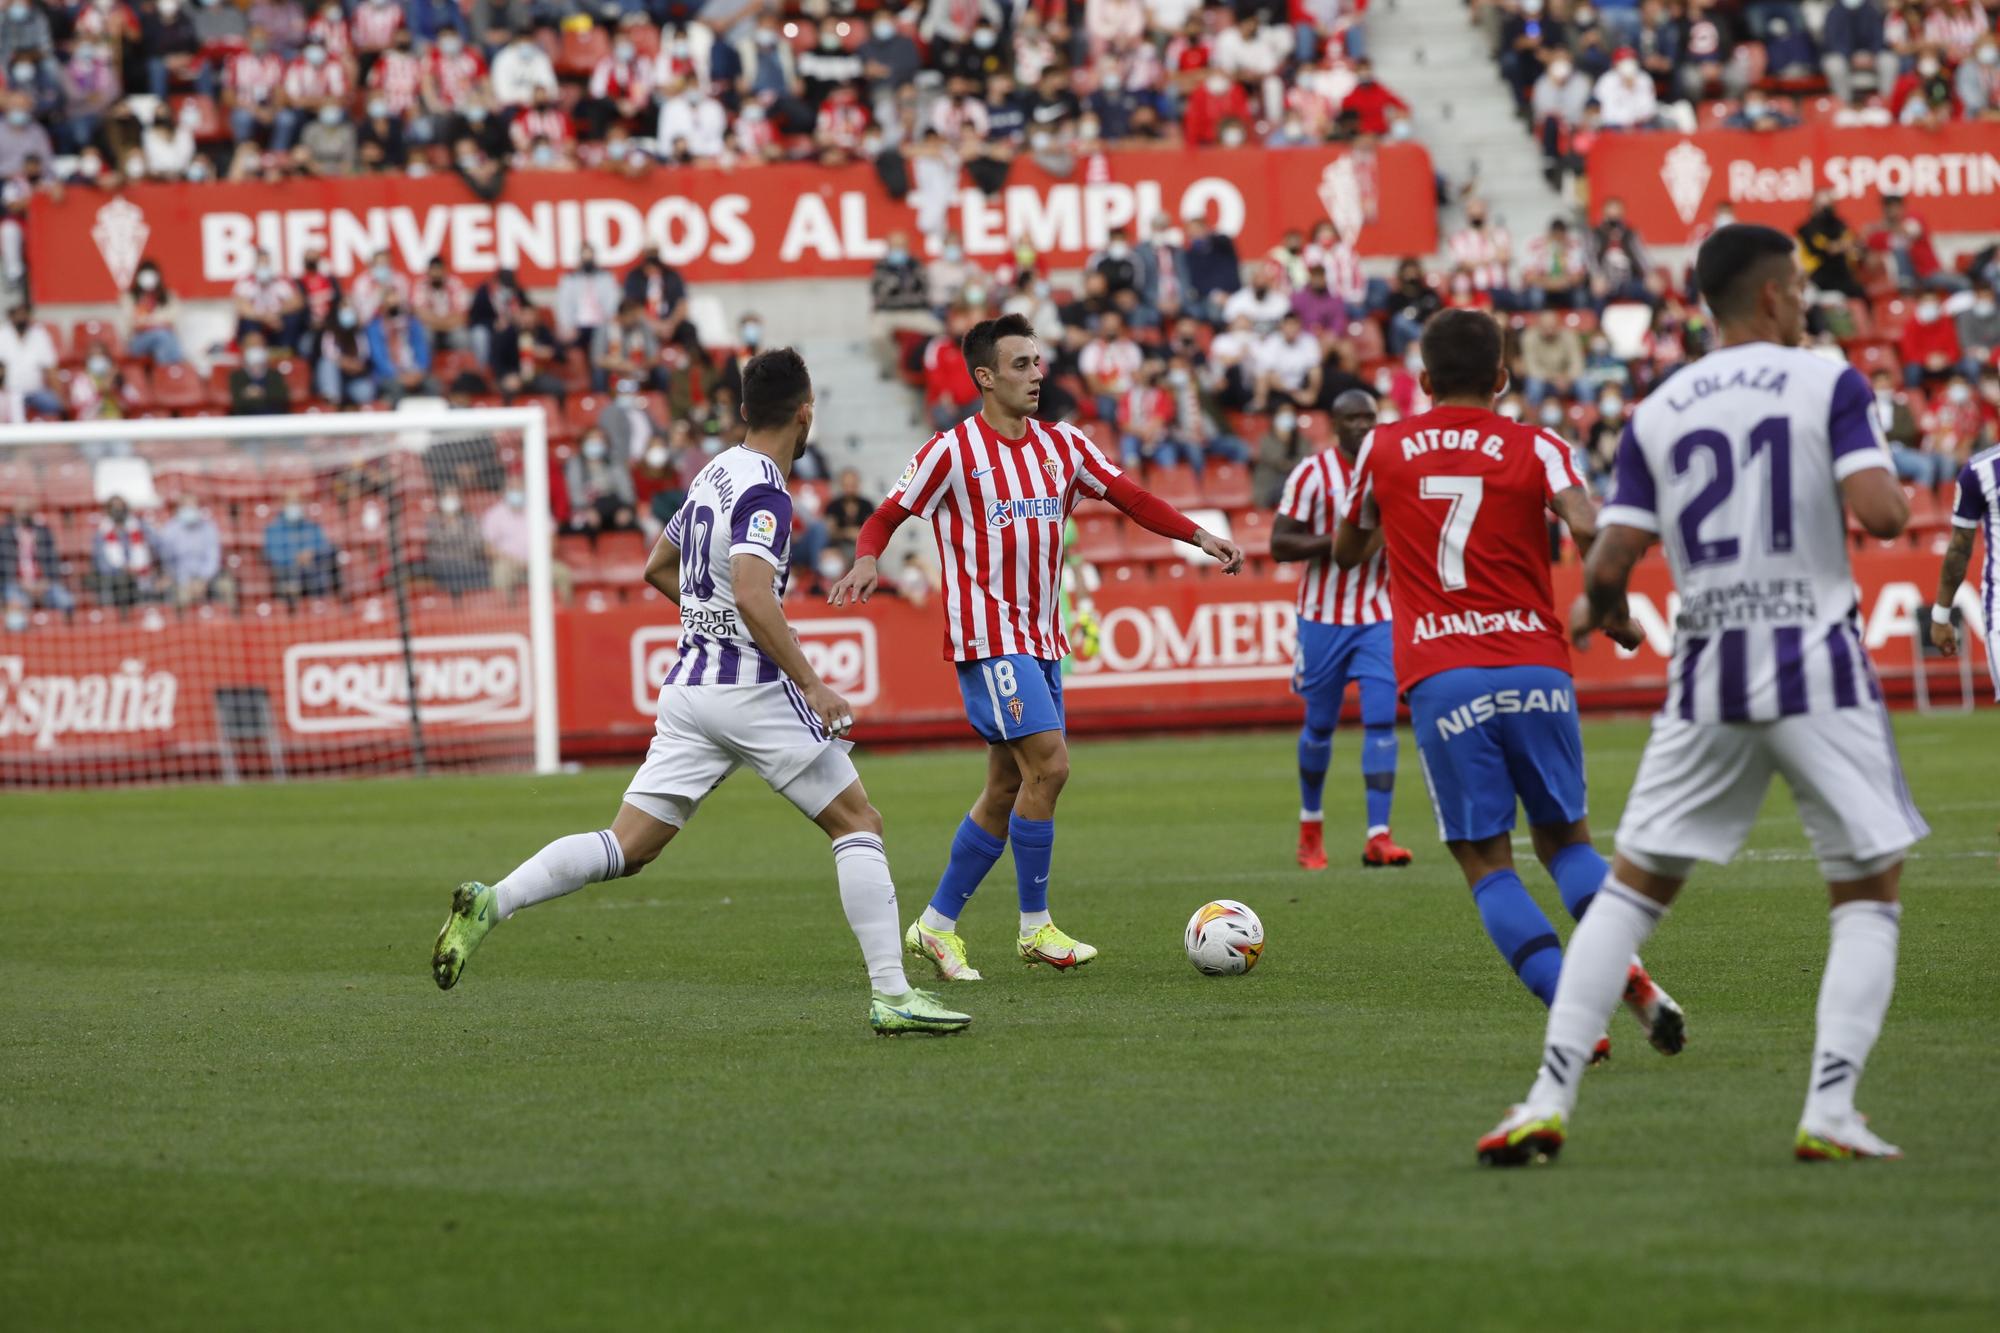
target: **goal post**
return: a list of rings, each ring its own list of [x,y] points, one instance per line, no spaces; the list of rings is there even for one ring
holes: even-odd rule
[[[560,766],[549,428],[541,407],[451,409],[442,405],[381,412],[84,421],[0,427],[0,788],[417,772],[439,767],[555,770]]]

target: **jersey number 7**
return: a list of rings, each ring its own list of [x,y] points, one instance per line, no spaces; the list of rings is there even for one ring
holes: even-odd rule
[[[1472,527],[1483,499],[1483,479],[1479,477],[1428,475],[1419,479],[1419,494],[1423,499],[1449,501],[1449,508],[1440,529],[1437,564],[1440,586],[1445,591],[1463,590],[1466,586],[1465,553]]]

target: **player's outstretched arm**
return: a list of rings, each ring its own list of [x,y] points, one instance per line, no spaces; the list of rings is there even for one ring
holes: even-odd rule
[[[848,572],[835,582],[828,594],[828,603],[835,607],[867,602],[879,584],[878,558],[897,529],[913,513],[893,500],[884,500],[864,524],[856,541],[856,557]]]
[[[644,572],[644,581],[660,592],[668,599],[677,603],[680,596],[680,573],[681,553],[678,543],[664,530],[649,556]]]
[[[1365,528],[1350,518],[1343,518],[1331,542],[1331,555],[1336,566],[1343,570],[1351,570],[1371,558],[1383,543],[1383,530],[1379,527]]]
[[[1243,566],[1243,552],[1234,543],[1205,531],[1174,506],[1144,490],[1126,474],[1116,473],[1105,482],[1104,498],[1128,517],[1153,533],[1195,546],[1220,563],[1225,574],[1237,574]]]
[[[1586,647],[1591,631],[1601,630],[1622,648],[1636,648],[1644,636],[1628,615],[1627,591],[1634,566],[1653,542],[1653,534],[1614,522],[1597,534],[1584,566],[1584,591],[1571,610],[1570,627],[1571,642],[1580,649]]]
[[[1597,536],[1597,507],[1587,490],[1580,486],[1570,486],[1556,493],[1550,501],[1550,507],[1568,530],[1580,556],[1587,560]]]
[[[1867,466],[1846,476],[1839,484],[1847,507],[1860,525],[1869,535],[1885,540],[1901,535],[1911,518],[1909,502],[1893,472],[1886,466]]]
[[[809,707],[835,736],[853,727],[852,709],[841,696],[826,686],[806,658],[796,636],[789,625],[772,584],[772,565],[757,555],[743,554],[731,556],[731,570],[738,612],[758,648],[802,691]]]
[[[1975,529],[1958,525],[1954,530],[1943,559],[1929,632],[1931,641],[1938,650],[1948,655],[1955,654],[1958,648],[1956,629],[1950,619],[1950,613],[1969,566]],[[1940,611],[1944,614],[1944,619],[1937,618]]]

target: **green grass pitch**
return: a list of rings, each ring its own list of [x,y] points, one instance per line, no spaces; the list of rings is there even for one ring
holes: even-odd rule
[[[1338,738],[1328,802],[1332,873],[1295,871],[1293,740],[1279,733],[1078,745],[1060,822],[1054,900],[1060,923],[1104,952],[1074,976],[1012,964],[1014,893],[1004,861],[966,919],[981,984],[951,991],[978,1020],[958,1039],[875,1040],[822,835],[745,775],[718,793],[688,835],[647,873],[525,913],[496,931],[450,995],[432,986],[427,954],[453,882],[499,876],[553,835],[607,824],[626,773],[0,797],[0,1326],[10,1330],[144,1329],[1467,1329],[1992,1328],[2000,1303],[2000,1062],[1995,844],[2000,713],[1897,721],[1908,773],[1935,830],[1908,868],[1899,989],[1860,1099],[1907,1161],[1811,1168],[1789,1158],[1826,935],[1825,901],[1786,796],[1769,800],[1749,860],[1703,873],[1648,950],[1654,972],[1688,1006],[1693,1044],[1677,1061],[1652,1054],[1621,1013],[1612,1065],[1590,1075],[1569,1151],[1554,1169],[1500,1175],[1474,1167],[1472,1143],[1530,1078],[1544,1019],[1489,946],[1432,827],[1407,732],[1396,810],[1414,869],[1362,872],[1356,738]],[[861,756],[910,917],[921,908],[982,769],[973,751]],[[1180,956],[1183,922],[1218,895],[1247,900],[1267,923],[1269,951],[1249,978],[1205,979]],[[1587,729],[1600,844],[1606,847],[1645,729],[1623,721]],[[1533,867],[1527,882],[1558,919],[1554,887]]]

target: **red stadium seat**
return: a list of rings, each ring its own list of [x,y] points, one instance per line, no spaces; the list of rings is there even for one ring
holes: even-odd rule
[[[81,365],[86,358],[93,342],[101,342],[114,359],[121,358],[123,351],[123,340],[119,327],[107,319],[80,319],[71,326],[67,362]]]
[[[1201,485],[1202,498],[1206,504],[1229,510],[1249,507],[1253,502],[1252,484],[1249,470],[1243,465],[1231,462],[1216,462],[1207,467]]]
[[[152,389],[157,406],[180,415],[202,415],[211,409],[209,389],[199,374],[186,364],[171,364],[155,367],[152,377]]]
[[[1126,521],[1122,516],[1110,513],[1098,513],[1078,516],[1078,537],[1075,552],[1079,558],[1094,564],[1103,564],[1123,559],[1126,552],[1124,528]]]
[[[1193,470],[1181,464],[1169,467],[1156,467],[1149,469],[1148,488],[1163,501],[1183,510],[1204,504],[1203,492]]]
[[[314,398],[310,368],[303,359],[288,355],[274,359],[271,367],[285,383],[292,403],[296,406],[310,401]]]

